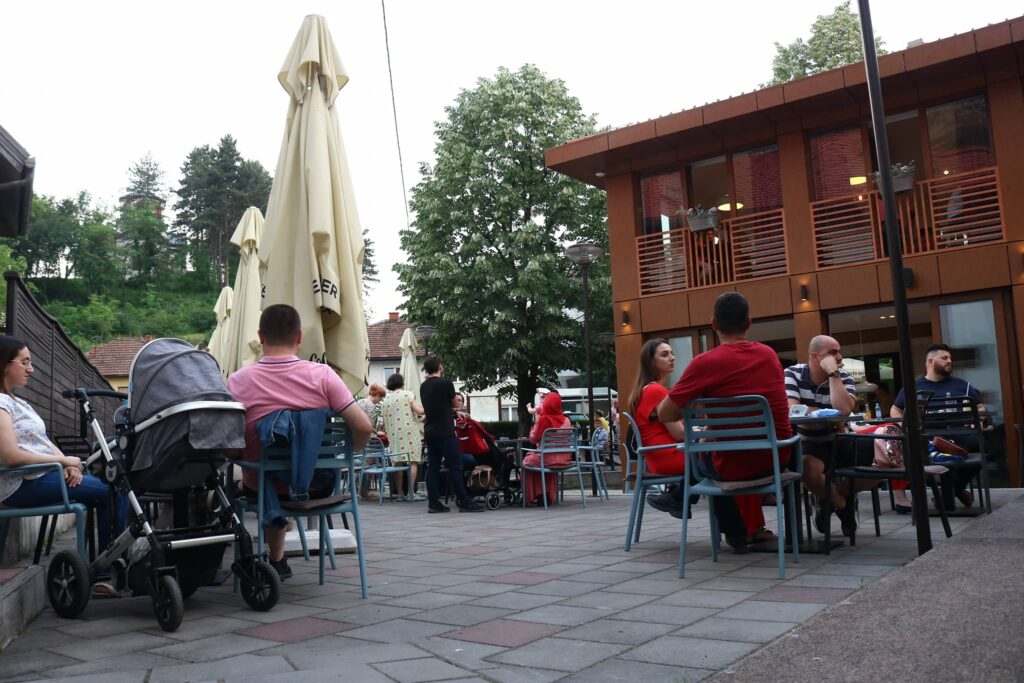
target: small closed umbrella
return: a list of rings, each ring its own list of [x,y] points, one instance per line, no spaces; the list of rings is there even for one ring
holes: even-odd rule
[[[231,287],[225,286],[221,290],[214,307],[217,323],[209,342],[209,352],[217,361],[223,372],[225,356],[225,342],[230,330],[228,330],[233,300],[233,292]]]
[[[249,207],[244,213],[230,239],[240,249],[240,258],[233,291],[233,300],[227,335],[224,340],[225,357],[221,365],[226,375],[258,360],[261,352],[261,344],[258,336],[259,320],[261,312],[261,289],[258,253],[264,222],[263,215],[257,207]]]
[[[418,401],[420,397],[420,367],[416,356],[417,348],[416,339],[413,328],[409,327],[404,332],[399,343],[399,347],[401,352],[400,373],[403,377],[405,389],[411,391]]]
[[[368,366],[369,346],[362,297],[362,267],[364,246],[335,105],[336,97],[348,80],[323,17],[307,15],[277,78],[290,97],[287,122],[269,201],[260,254],[264,288],[263,307],[279,303],[290,304],[299,311],[303,326],[303,339],[299,354],[304,358],[330,364],[355,394],[365,386]]]

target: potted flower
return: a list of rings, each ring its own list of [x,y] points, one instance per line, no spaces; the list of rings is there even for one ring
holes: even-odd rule
[[[700,206],[688,209],[686,213],[687,225],[692,232],[698,232],[716,229],[719,223],[719,212],[717,208],[713,207],[707,209]]]
[[[890,166],[894,192],[905,192],[913,190],[916,172],[916,165],[914,161],[907,163],[895,163]],[[880,174],[875,171],[874,176],[876,186],[880,186]]]

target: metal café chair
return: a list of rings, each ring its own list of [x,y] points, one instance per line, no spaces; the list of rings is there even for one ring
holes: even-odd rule
[[[580,468],[590,473],[594,480],[599,496],[605,500],[609,500],[609,494],[604,472],[606,464],[603,456],[607,449],[610,437],[606,434],[603,447],[599,438],[598,430],[594,430],[589,445],[577,445],[577,450]],[[584,458],[584,455],[590,456]]]
[[[977,481],[979,492],[979,504],[984,512],[992,513],[989,474],[989,466],[984,428],[978,402],[969,396],[945,396],[931,395],[924,402],[921,408],[922,422],[922,433],[929,440],[936,437],[946,438],[957,443],[968,450],[967,456],[960,462],[942,462],[941,464],[952,471],[967,469],[976,470],[973,479]],[[946,501],[939,497],[938,504],[945,506]]]
[[[645,454],[653,450],[663,450],[669,447],[663,444],[648,446],[643,445],[639,429],[633,417],[627,411],[622,413],[628,423],[628,430],[626,447],[627,455],[623,462],[624,466],[623,474],[624,480],[629,476],[629,462],[635,459],[637,471],[626,534],[624,550],[628,552],[632,544],[639,543],[647,490],[653,487],[663,487],[681,483],[685,475],[656,475],[648,473],[646,469]],[[680,452],[680,459],[686,457]]]
[[[381,506],[384,501],[385,485],[390,492],[390,476],[399,473],[406,473],[410,471],[410,465],[395,465],[393,460],[396,455],[403,455],[391,453],[378,436],[371,436],[361,454],[363,465],[360,475],[361,477],[378,478],[378,501]]]
[[[570,428],[545,429],[538,448],[534,449],[522,449],[522,454],[527,455],[535,453],[539,455],[539,465],[532,465],[521,464],[521,470],[541,473],[541,493],[544,509],[548,508],[547,488],[544,483],[545,475],[551,474],[561,481],[559,475],[573,470],[577,473],[582,504],[585,508],[585,492],[583,486],[582,471],[577,453],[578,448],[576,431]],[[545,463],[545,456],[569,453],[571,459],[568,465],[553,465]],[[523,508],[527,502],[524,494],[523,499]]]

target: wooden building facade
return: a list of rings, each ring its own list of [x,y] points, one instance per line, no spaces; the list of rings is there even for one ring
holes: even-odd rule
[[[738,290],[750,300],[753,320],[751,337],[774,347],[785,364],[805,361],[809,339],[824,332],[839,339],[865,405],[887,407],[898,389],[899,359],[884,231],[884,210],[872,176],[876,170],[863,63],[859,63],[564,144],[546,151],[547,167],[606,190],[619,387],[631,387],[642,341],[663,336],[674,346],[679,372],[691,357],[716,343],[710,325],[713,303],[722,291]],[[955,373],[978,386],[997,422],[993,447],[1005,480],[1020,485],[1022,474],[1016,425],[1021,422],[1021,368],[1024,363],[1024,17],[880,57],[891,159],[903,176],[897,196],[912,325],[915,375],[924,372],[924,349],[940,340],[954,348]],[[688,221],[687,210],[717,208],[718,226],[704,230]]]

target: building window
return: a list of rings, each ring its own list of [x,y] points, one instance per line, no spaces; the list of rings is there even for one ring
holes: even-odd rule
[[[933,177],[962,173],[994,165],[987,102],[982,95],[927,108],[927,118]]]
[[[809,141],[814,196],[816,200],[821,200],[847,196],[857,192],[859,188],[867,184],[866,169],[864,154],[864,141],[860,127],[822,133],[812,136]]]
[[[641,179],[641,197],[643,212],[644,234],[663,232],[683,227],[683,219],[686,201],[681,175],[678,171],[664,174],[649,176]]]
[[[518,417],[517,406],[515,403],[509,404],[502,403],[500,407],[499,416],[499,421],[512,422],[518,422]]]
[[[721,207],[723,211],[730,209],[730,182],[726,161],[726,157],[724,155],[695,162],[689,165],[690,196],[691,200],[689,208],[702,208]]]
[[[391,375],[400,373],[400,367],[384,367],[384,372],[385,382]]]
[[[913,163],[915,167],[917,180],[927,176],[927,169],[924,162],[921,121],[918,110],[914,110],[886,117],[886,127],[889,146],[890,163],[904,165]],[[877,156],[873,132],[869,130],[870,150],[872,171],[878,171]]]
[[[753,341],[761,342],[774,350],[784,368],[805,360],[804,356],[806,349],[798,353],[796,346],[794,321],[791,317],[786,319],[765,320],[752,323],[747,333],[747,338]]]
[[[739,211],[756,212],[779,208],[782,204],[781,174],[778,147],[774,145],[733,154],[732,159],[736,197],[732,207]]]

